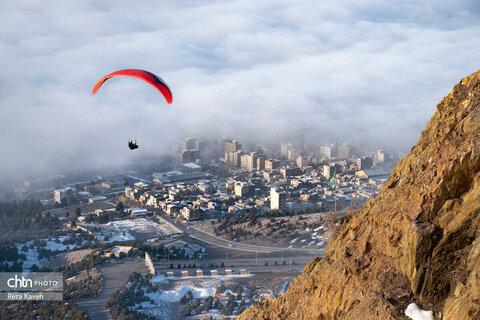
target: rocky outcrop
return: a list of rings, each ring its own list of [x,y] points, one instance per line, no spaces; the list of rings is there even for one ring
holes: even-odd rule
[[[331,237],[323,258],[316,258],[307,265],[301,275],[292,281],[288,291],[278,299],[265,301],[246,310],[238,319],[407,319],[403,313],[409,303],[415,302],[424,309],[433,310],[435,319],[480,319],[480,70],[456,84],[448,96],[439,103],[434,114],[410,154],[399,162],[377,197],[369,201],[363,209],[344,219],[337,234]]]

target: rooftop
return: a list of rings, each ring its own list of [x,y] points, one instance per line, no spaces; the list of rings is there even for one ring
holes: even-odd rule
[[[152,174],[153,178],[160,180],[161,182],[165,184],[191,180],[197,180],[202,179],[206,177],[206,174],[202,172],[196,172],[184,173],[177,171],[172,171],[168,172],[156,173]]]

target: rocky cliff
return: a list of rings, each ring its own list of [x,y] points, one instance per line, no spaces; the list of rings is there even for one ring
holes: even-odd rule
[[[407,319],[403,313],[408,303],[415,302],[424,309],[433,310],[435,319],[480,319],[480,69],[456,85],[448,96],[440,102],[417,143],[411,150],[410,154],[399,162],[378,196],[367,203],[363,210],[356,212],[343,220],[339,231],[330,240],[323,258],[316,258],[305,267],[303,274],[293,280],[288,291],[278,299],[265,301],[246,310],[238,319]]]

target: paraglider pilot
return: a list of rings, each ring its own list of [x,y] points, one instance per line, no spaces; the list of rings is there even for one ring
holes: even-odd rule
[[[128,142],[128,146],[130,149],[131,150],[137,149],[138,147],[138,145],[136,141],[136,139],[134,143],[132,140],[129,140]]]

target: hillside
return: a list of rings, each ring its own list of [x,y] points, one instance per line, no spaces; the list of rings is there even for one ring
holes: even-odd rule
[[[435,319],[480,319],[480,132],[480,70],[463,80],[438,104],[435,112],[410,154],[399,162],[377,197],[369,201],[363,210],[356,212],[344,220],[338,233],[330,238],[324,257],[315,259],[306,266],[302,275],[292,281],[289,290],[280,298],[263,302],[246,310],[239,319],[406,319],[403,312],[409,303],[416,302],[421,308],[434,311]]]
[[[307,248],[319,248],[324,246],[329,235],[334,228],[329,218],[333,214],[319,213],[313,213],[304,215],[266,218],[253,215],[238,216],[232,219],[207,220],[194,222],[190,223],[191,226],[225,239],[255,245],[278,247]]]

